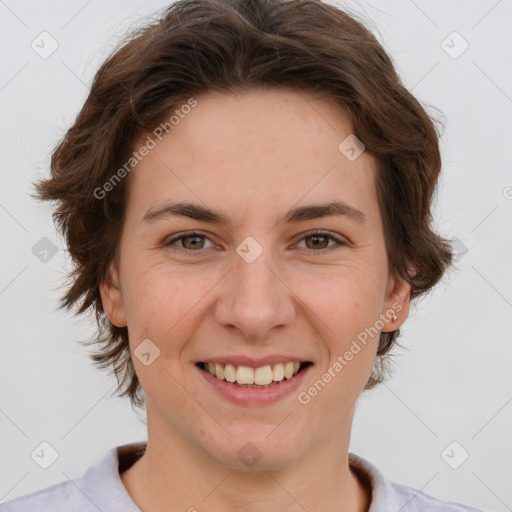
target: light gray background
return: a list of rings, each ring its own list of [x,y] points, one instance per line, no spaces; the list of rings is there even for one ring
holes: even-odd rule
[[[412,310],[400,340],[409,350],[396,349],[395,378],[360,400],[354,424],[350,450],[372,461],[393,481],[420,489],[441,499],[457,501],[495,512],[512,510],[512,321],[512,273],[510,269],[512,211],[511,132],[512,96],[512,0],[478,0],[340,2],[371,19],[370,26],[393,57],[404,82],[421,101],[441,109],[447,126],[442,140],[443,172],[435,211],[437,225],[443,235],[461,240],[468,250],[433,293]],[[27,196],[34,178],[48,173],[50,148],[72,123],[87,94],[91,77],[122,34],[169,3],[164,1],[24,1],[0,0],[0,129],[1,169],[0,206],[1,240],[0,309],[2,317],[0,375],[0,502],[70,478],[75,478],[113,446],[145,439],[145,426],[132,411],[128,402],[109,396],[116,381],[99,373],[90,363],[85,349],[76,342],[94,336],[94,323],[55,310],[69,263],[52,223],[48,205],[40,205]],[[44,471],[29,456],[42,441],[48,441],[60,454],[55,463]],[[43,30],[49,32],[60,47],[44,60],[30,46]],[[31,250],[45,236],[60,249],[45,264]],[[454,440],[459,444],[447,453],[456,463],[465,449],[470,457],[457,469],[450,468],[441,455]],[[445,50],[458,53],[463,42],[454,31],[470,44],[466,52],[454,59]]]

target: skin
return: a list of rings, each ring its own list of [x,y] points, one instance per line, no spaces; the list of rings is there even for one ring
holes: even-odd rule
[[[307,405],[300,404],[295,393],[266,406],[239,406],[221,396],[199,378],[195,363],[228,354],[260,357],[272,354],[292,354],[315,363],[298,391],[308,390],[365,329],[371,326],[396,303],[402,304],[395,323],[385,322],[384,331],[394,330],[404,323],[409,311],[410,285],[389,275],[382,224],[374,182],[376,159],[366,152],[351,162],[337,148],[354,129],[349,114],[331,100],[284,89],[274,89],[227,95],[211,92],[197,97],[198,104],[137,166],[131,175],[126,217],[116,261],[111,264],[110,276],[100,287],[107,318],[117,326],[128,326],[131,352],[148,337],[160,349],[160,356],[147,367],[133,356],[137,374],[147,397],[148,444],[146,454],[120,477],[136,504],[143,510],[258,511],[368,511],[371,495],[348,465],[350,433],[356,402],[373,370],[379,336],[370,337],[368,343]],[[188,201],[220,211],[231,219],[231,228],[182,217],[168,217],[147,224],[141,220],[148,209],[170,201]],[[275,222],[292,207],[323,203],[340,199],[364,212],[364,224],[345,217],[323,217],[291,225]],[[236,253],[237,246],[250,235],[264,250],[250,265]],[[248,441],[256,445],[263,457],[251,467],[244,466],[236,454]],[[340,246],[333,238],[314,240],[304,234],[314,229],[330,231],[346,243]],[[205,236],[164,245],[184,232],[195,230]]]

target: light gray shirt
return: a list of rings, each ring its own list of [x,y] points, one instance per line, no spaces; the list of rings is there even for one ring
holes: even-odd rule
[[[0,504],[0,512],[141,512],[128,493],[121,480],[120,473],[129,468],[145,452],[146,442],[138,442],[115,447],[110,450],[81,476],[73,481],[65,481]],[[369,512],[483,512],[478,509],[454,502],[441,501],[416,489],[388,481],[380,471],[371,463],[355,454],[349,453],[349,465],[370,484],[372,494]]]

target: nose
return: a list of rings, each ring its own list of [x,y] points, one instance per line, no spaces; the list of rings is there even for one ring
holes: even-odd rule
[[[261,341],[267,338],[270,331],[275,328],[282,328],[291,323],[296,313],[295,303],[292,292],[287,285],[285,278],[272,261],[268,251],[264,251],[254,262],[249,263],[238,257],[235,260],[234,267],[223,280],[220,290],[220,296],[217,302],[215,314],[216,321],[223,326],[238,329],[245,338],[252,341]]]

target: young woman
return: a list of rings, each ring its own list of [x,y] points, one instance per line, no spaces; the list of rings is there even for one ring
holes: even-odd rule
[[[372,463],[348,451],[355,405],[362,393],[383,381],[387,355],[407,318],[411,301],[434,287],[452,261],[449,243],[432,230],[430,207],[441,167],[437,133],[431,118],[402,84],[386,52],[366,28],[341,10],[315,0],[181,0],[171,5],[159,21],[134,34],[100,67],[81,112],[52,155],[52,177],[37,184],[40,199],[56,201],[55,217],[76,266],[62,306],[95,310],[101,335],[94,361],[118,375],[120,393],[147,412],[148,442],[115,447],[78,480],[64,482],[1,505],[0,511],[250,511],[373,512],[424,511],[477,511],[465,505],[443,502],[412,488],[389,482]]]

